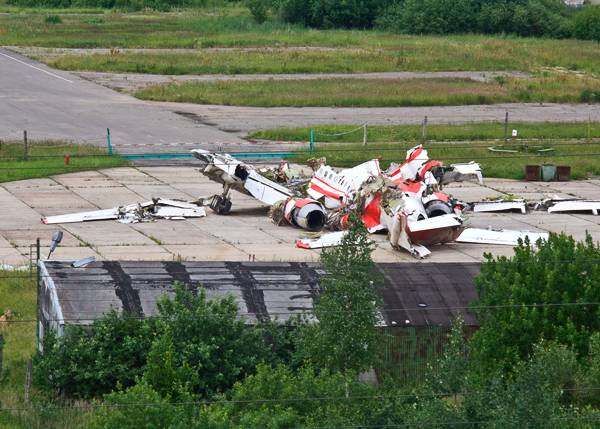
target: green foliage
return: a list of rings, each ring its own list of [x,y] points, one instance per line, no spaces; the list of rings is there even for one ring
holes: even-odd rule
[[[271,0],[246,0],[246,4],[252,16],[257,23],[261,24],[266,21],[271,4]]]
[[[116,392],[105,396],[103,406],[99,407],[96,415],[90,427],[94,429],[153,429],[157,428],[166,429],[185,428],[191,425],[194,405],[173,405],[168,397],[162,396],[146,383],[139,383],[122,392]]]
[[[95,322],[90,326],[67,326],[64,337],[59,340],[50,332],[45,335],[44,353],[36,355],[34,359],[34,375],[37,385],[50,391],[55,391],[68,396],[79,398],[90,398],[111,392],[118,384],[124,387],[133,385],[137,377],[141,376],[148,351],[155,333],[152,321],[142,321],[137,318],[119,315],[112,311],[106,318]]]
[[[461,316],[454,320],[448,337],[448,341],[444,347],[443,355],[438,361],[434,368],[430,367],[428,376],[426,382],[427,387],[434,393],[447,394],[458,394],[463,391],[468,370],[469,365],[468,354],[468,347],[464,335],[464,322]]]
[[[232,386],[234,382],[243,378],[254,371],[255,366],[260,362],[270,358],[269,348],[266,346],[260,330],[256,329],[237,318],[238,307],[232,296],[222,299],[207,300],[203,289],[199,289],[197,295],[181,287],[177,287],[174,299],[163,299],[158,304],[160,318],[157,322],[161,336],[167,336],[154,342],[150,355],[154,361],[155,373],[149,374],[146,379],[151,386],[164,395],[168,393],[174,395],[181,386],[187,386],[190,392],[203,396],[210,396],[226,390]]]
[[[205,5],[205,0],[6,0],[7,4],[16,6],[27,7],[58,8],[94,8],[113,9],[128,10],[132,11],[146,8],[165,11],[175,8],[188,7],[199,7]]]
[[[573,31],[575,36],[580,39],[594,40],[600,43],[600,6],[588,6],[581,12],[576,15],[574,19]]]
[[[386,0],[281,0],[279,3],[279,14],[284,22],[296,23],[318,28],[368,28],[372,27],[379,12],[386,4]]]
[[[394,400],[393,394],[388,397],[378,396],[386,394],[376,388],[360,382],[353,376],[305,367],[295,372],[284,366],[271,367],[262,365],[257,368],[257,373],[236,384],[232,390],[230,401],[215,404],[203,411],[198,427],[207,428],[248,428],[257,429],[266,428],[281,429],[295,427],[336,427],[402,423],[403,406]]]
[[[175,298],[165,297],[158,302],[159,315],[142,320],[114,313],[88,327],[69,326],[64,337],[59,339],[50,333],[45,339],[44,352],[35,357],[35,373],[37,385],[49,391],[58,391],[69,397],[90,398],[108,393],[117,388],[126,389],[139,380],[162,397],[177,399],[191,395],[210,396],[227,390],[237,381],[254,372],[255,366],[262,361],[273,364],[290,361],[293,347],[289,335],[293,328],[284,326],[281,331],[272,324],[247,325],[237,318],[237,305],[232,297],[221,299],[207,300],[203,288],[195,295],[180,285],[176,285]]]
[[[474,307],[481,326],[472,339],[473,358],[484,368],[500,368],[509,369],[532,352],[532,346],[542,339],[553,340],[573,348],[579,356],[587,356],[590,336],[600,329],[599,306],[595,304],[585,305],[571,305],[575,303],[600,302],[600,250],[589,235],[584,242],[575,242],[573,238],[565,235],[551,234],[548,241],[538,243],[538,250],[528,242],[520,244],[515,250],[514,258],[500,257],[494,259],[488,254],[476,282],[479,297]]]
[[[461,0],[403,0],[392,4],[378,19],[378,24],[383,28],[402,33],[423,34],[447,34],[456,33],[479,32],[486,34],[501,33],[512,33],[524,36],[556,36],[567,37],[571,35],[566,24],[570,12],[561,0],[499,0],[495,1]]]
[[[378,338],[376,330],[379,298],[376,292],[382,279],[371,258],[372,245],[366,229],[358,216],[351,214],[349,229],[339,246],[321,251],[321,263],[327,274],[321,281],[321,290],[318,301],[314,308],[314,313],[319,322],[308,325],[301,330],[298,351],[301,357],[319,367],[335,371],[362,371],[371,367],[377,354]]]
[[[53,24],[57,24],[62,23],[62,20],[59,15],[49,15],[45,17],[44,22],[46,23]]]

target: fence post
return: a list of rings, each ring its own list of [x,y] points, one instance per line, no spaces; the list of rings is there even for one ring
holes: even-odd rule
[[[3,351],[4,341],[3,336],[0,332],[0,382],[3,378]]]
[[[363,146],[366,146],[367,144],[367,124],[364,124],[363,131]]]
[[[28,143],[27,130],[24,130],[23,134],[24,152],[24,153],[23,157],[26,162],[28,159]]]
[[[312,152],[314,151],[314,129],[310,129],[310,136],[309,151]]]
[[[591,143],[591,113],[588,117],[587,131],[588,143]]]
[[[108,154],[111,155],[113,154],[113,152],[111,143],[110,130],[111,129],[107,128],[107,142]]]
[[[39,236],[36,240],[36,291],[37,289],[36,298],[36,347],[39,351],[40,337],[40,301],[41,281],[41,277],[40,273],[39,264],[41,257],[41,251],[40,240]]]
[[[505,145],[508,141],[508,119],[509,115],[508,111],[505,112],[504,129],[504,139]]]
[[[421,141],[422,139],[422,144],[425,144],[427,137],[427,128],[428,118],[429,117],[425,116],[422,125],[422,136]]]
[[[26,372],[25,384],[24,401],[29,404],[30,396],[30,392],[32,380],[32,359],[30,358],[27,363]]]

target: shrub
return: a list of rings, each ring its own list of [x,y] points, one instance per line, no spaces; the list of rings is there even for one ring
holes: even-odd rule
[[[45,17],[44,22],[52,24],[57,24],[62,23],[62,20],[59,15],[49,15]]]
[[[573,32],[575,36],[580,39],[594,40],[595,41],[600,42],[600,6],[589,6],[577,14],[574,19]]]
[[[246,4],[252,15],[255,21],[259,24],[261,24],[266,21],[269,10],[271,6],[270,0],[247,0]]]

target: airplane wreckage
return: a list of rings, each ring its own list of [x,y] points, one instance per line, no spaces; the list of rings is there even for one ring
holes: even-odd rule
[[[549,213],[564,211],[590,211],[597,215],[600,211],[600,201],[578,200],[550,200],[529,204],[522,200],[502,201],[462,202],[443,192],[443,186],[453,182],[475,180],[482,184],[483,180],[480,165],[474,162],[445,166],[440,161],[430,160],[426,149],[418,145],[408,151],[403,164],[393,164],[383,172],[378,160],[374,159],[348,169],[338,170],[326,165],[324,160],[311,160],[312,178],[293,171],[287,162],[282,162],[279,167],[258,169],[227,154],[198,149],[191,151],[199,162],[200,172],[211,180],[223,185],[223,193],[189,202],[161,199],[104,210],[44,217],[41,223],[52,224],[110,219],[125,223],[151,221],[158,218],[177,219],[206,216],[205,205],[220,215],[227,215],[232,209],[231,190],[251,196],[270,207],[269,215],[277,225],[288,224],[313,232],[331,230],[315,239],[298,239],[295,246],[302,248],[318,248],[338,245],[343,237],[349,215],[353,211],[359,214],[370,233],[386,232],[393,248],[406,250],[415,257],[422,258],[430,254],[427,246],[452,242],[516,245],[517,241],[528,236],[531,242],[548,238],[548,233],[525,231],[466,228],[463,215],[464,211],[489,212],[516,210],[526,214],[527,209],[546,209]]]

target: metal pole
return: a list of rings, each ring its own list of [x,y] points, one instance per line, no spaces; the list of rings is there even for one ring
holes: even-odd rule
[[[111,143],[110,130],[111,129],[107,128],[107,140],[108,154],[111,155],[113,154],[112,146]]]
[[[363,146],[366,146],[367,144],[367,124],[364,124],[363,131]]]
[[[314,129],[310,129],[310,136],[309,151],[312,152],[314,151]]]
[[[36,341],[39,348],[40,334],[40,301],[41,279],[39,265],[41,257],[41,252],[40,239],[39,236],[36,240],[36,285],[37,289],[36,298]]]
[[[426,141],[427,137],[427,126],[428,120],[427,116],[425,116],[422,125],[422,143],[423,145]]]
[[[505,112],[504,131],[504,140],[506,144],[508,140],[508,119],[509,115],[508,111]]]
[[[27,132],[28,131],[24,130],[23,135],[24,151],[24,155],[23,157],[26,162],[28,159],[28,143]]]

